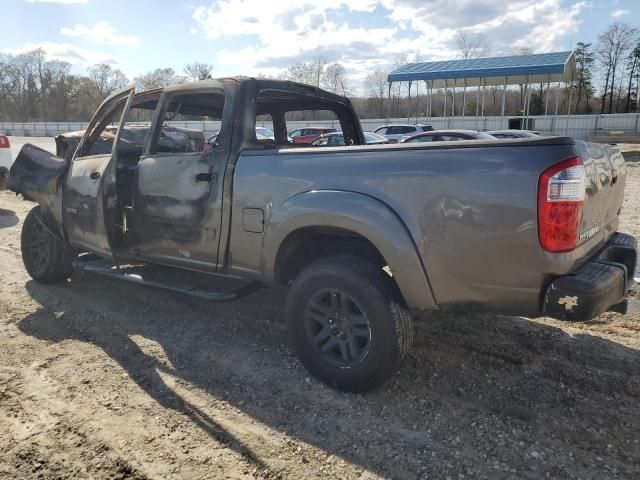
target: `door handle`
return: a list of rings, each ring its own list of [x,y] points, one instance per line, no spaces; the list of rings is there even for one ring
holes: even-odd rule
[[[214,181],[215,177],[215,176],[210,173],[198,173],[195,178],[196,181],[210,182]]]
[[[100,172],[92,172],[90,175],[90,177],[92,180],[96,180],[100,178]]]

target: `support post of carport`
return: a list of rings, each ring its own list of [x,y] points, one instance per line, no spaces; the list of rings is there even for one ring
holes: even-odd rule
[[[476,131],[478,128],[479,114],[480,100],[480,96],[481,84],[482,80],[480,77],[478,80],[477,92],[476,107]]]
[[[427,118],[429,119],[429,123],[431,123],[431,97],[432,83],[431,86],[427,80],[423,81],[427,87]]]
[[[565,131],[565,135],[568,135],[569,119],[571,107],[572,98],[574,75],[573,71],[572,70],[571,81],[569,85],[569,98],[567,110],[566,121]]]
[[[557,84],[556,98],[555,105],[555,111],[552,124],[551,132],[555,134],[555,125],[558,113],[559,101],[559,97],[561,85],[561,77],[560,77]]]
[[[466,94],[467,78],[463,79],[463,89],[462,108],[462,116],[463,120],[465,118],[466,106]]]
[[[486,83],[486,79],[483,78],[482,81],[482,99],[481,114],[484,118],[485,97]]]
[[[502,124],[502,120],[505,114],[506,94],[507,85],[508,81],[508,76],[505,76],[502,99],[501,114],[501,126]]]
[[[454,79],[454,83],[452,93],[452,113],[451,117],[455,117],[455,103],[456,87],[457,79]]]
[[[443,113],[443,117],[446,117],[447,115],[447,80],[444,80],[444,102]]]
[[[389,123],[390,119],[391,100],[391,96],[392,82],[388,82],[388,94],[387,113],[387,123]]]
[[[549,101],[550,85],[550,76],[549,74],[548,79],[546,92],[545,105],[545,118],[548,114],[548,105]]]
[[[524,111],[524,115],[523,130],[528,130],[529,116],[530,111],[531,89],[531,75],[528,76],[526,94],[525,98],[526,102]]]
[[[407,112],[407,122],[410,123],[410,116],[411,94],[412,80],[408,81],[408,93]]]
[[[433,87],[433,80],[429,83],[431,84],[427,83],[428,92],[429,90],[428,97],[428,115],[430,123],[432,122],[432,107]]]

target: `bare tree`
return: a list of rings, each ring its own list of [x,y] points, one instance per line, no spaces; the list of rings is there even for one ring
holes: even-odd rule
[[[482,57],[487,55],[488,49],[487,43],[483,34],[473,34],[462,30],[457,33],[455,39],[455,43],[458,55],[463,59],[466,59]]]
[[[212,79],[213,65],[205,63],[198,62],[193,62],[184,66],[183,71],[187,75],[188,79],[192,81],[196,81],[208,79]]]
[[[605,83],[601,103],[601,113],[604,113],[607,90],[609,95],[609,100],[608,113],[612,113],[614,92],[616,76],[621,62],[632,48],[638,37],[638,30],[625,23],[619,22],[615,22],[610,25],[606,31],[599,35],[598,40],[597,53],[598,59],[605,73]]]
[[[327,90],[333,93],[345,95],[346,97],[346,68],[339,63],[333,63],[326,67],[322,80],[322,86]]]
[[[387,82],[388,72],[381,69],[376,69],[365,77],[364,83],[367,93],[377,108],[378,115],[380,118],[384,117],[384,102],[388,85]]]
[[[288,68],[284,75],[285,79],[318,87],[322,85],[325,72],[326,62],[323,57],[318,57],[309,62],[299,63],[295,64]]]
[[[630,114],[631,108],[632,91],[633,83],[634,79],[637,79],[638,75],[638,71],[640,68],[640,41],[635,47],[631,53],[628,58],[627,65],[628,83],[626,101],[626,105],[625,112]],[[637,103],[637,97],[639,92],[636,90],[635,94]]]
[[[97,64],[88,68],[89,74],[89,79],[93,88],[88,94],[93,100],[96,107],[112,92],[127,85],[129,81],[125,74],[118,69],[113,69],[110,65],[104,64]]]
[[[134,79],[138,85],[139,90],[147,90],[155,88],[159,88],[174,84],[184,83],[186,79],[184,77],[178,76],[172,68],[159,68],[148,72]]]

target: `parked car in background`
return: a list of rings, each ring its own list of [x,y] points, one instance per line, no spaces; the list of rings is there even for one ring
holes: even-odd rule
[[[508,129],[506,130],[502,130],[485,132],[497,138],[503,139],[516,138],[532,138],[539,137],[540,133],[535,131],[523,130]]]
[[[316,139],[320,136],[328,133],[337,132],[337,129],[333,128],[315,127],[304,127],[306,128],[297,129],[290,132],[289,136],[294,144],[310,144]]]
[[[434,130],[433,126],[420,124],[393,124],[379,127],[372,133],[383,136],[389,140],[389,143],[399,143],[402,138],[407,136],[411,136],[415,134]]]
[[[363,132],[364,134],[366,144],[370,145],[379,144],[386,144],[390,143],[388,139],[382,135],[377,134],[372,132]]]
[[[265,127],[260,127],[256,126],[255,131],[256,129],[256,138],[259,140],[270,140],[274,141],[275,140],[275,136],[273,130],[270,129]]]
[[[255,126],[256,136],[257,141],[275,141],[275,136],[274,131],[266,127]],[[205,143],[203,151],[207,152],[213,148],[218,137],[219,131],[214,131],[207,139]]]
[[[472,130],[436,130],[428,132],[422,133],[401,139],[401,143],[409,143],[447,141],[476,140],[495,140],[495,137],[485,132],[480,132]]]
[[[322,135],[313,141],[310,145],[315,147],[320,146],[345,146],[344,135],[340,132],[334,132]],[[364,132],[365,143],[368,145],[385,144],[390,143],[385,137],[369,132]]]
[[[12,162],[12,158],[9,138],[5,135],[0,135],[0,190],[5,190],[7,186],[9,173]]]

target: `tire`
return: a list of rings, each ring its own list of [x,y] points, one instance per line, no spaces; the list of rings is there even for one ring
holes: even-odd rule
[[[328,385],[344,391],[363,392],[376,388],[396,372],[410,349],[413,337],[413,325],[412,318],[394,283],[382,270],[366,260],[352,256],[345,255],[321,259],[303,270],[296,278],[288,293],[286,305],[286,321],[293,349],[310,374]]]
[[[21,247],[23,262],[28,273],[34,280],[40,283],[55,283],[63,281],[70,277],[73,271],[73,261],[75,254],[71,248],[51,234],[39,217],[39,207],[35,207],[27,215],[23,224],[21,238]]]

